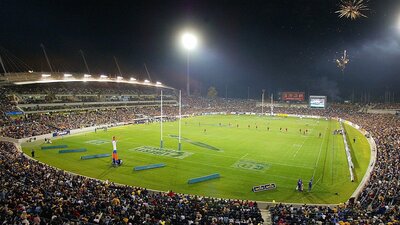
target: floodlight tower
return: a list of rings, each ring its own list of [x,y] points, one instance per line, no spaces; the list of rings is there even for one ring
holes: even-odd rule
[[[190,70],[190,52],[194,50],[197,47],[198,41],[197,37],[193,34],[187,32],[182,35],[181,40],[183,46],[186,50],[187,54],[187,80],[186,87],[187,95],[190,96],[190,82],[189,78]]]

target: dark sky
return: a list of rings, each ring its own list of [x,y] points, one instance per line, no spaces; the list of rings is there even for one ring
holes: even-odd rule
[[[10,53],[29,65],[34,71],[49,71],[39,43],[44,43],[54,70],[65,72],[86,72],[79,50],[84,51],[92,74],[117,74],[117,69],[113,61],[113,56],[117,56],[122,72],[126,77],[135,76],[142,79],[147,77],[143,64],[146,63],[153,79],[177,88],[185,88],[186,76],[186,54],[178,44],[179,34],[188,28],[197,32],[201,38],[200,47],[191,53],[190,64],[193,89],[201,90],[204,95],[210,85],[216,86],[220,96],[225,96],[225,86],[228,86],[228,95],[232,97],[247,97],[247,88],[250,87],[250,96],[257,97],[264,88],[267,92],[292,91],[305,91],[311,94],[326,94],[332,97],[348,98],[354,89],[358,95],[364,91],[376,96],[383,96],[385,90],[398,91],[400,87],[400,0],[371,0],[366,3],[370,9],[366,13],[369,18],[361,18],[354,21],[338,17],[335,13],[339,6],[339,0],[325,0],[211,1],[100,1],[0,0],[0,44],[2,57],[11,57]],[[346,48],[350,61],[343,74],[333,60],[339,58]],[[5,65],[9,71],[17,70],[9,63]]]

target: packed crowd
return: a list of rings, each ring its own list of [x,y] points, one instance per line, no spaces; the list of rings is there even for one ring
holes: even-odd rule
[[[52,224],[56,225],[67,224],[115,224],[119,225],[138,224],[221,224],[261,224],[263,220],[256,202],[218,199],[179,194],[173,192],[165,193],[157,193],[149,192],[145,189],[118,185],[72,174],[56,169],[24,156],[13,144],[6,142],[0,142],[0,223],[9,225],[14,224]]]
[[[115,93],[124,94],[138,94],[142,95],[151,94],[157,93],[156,88],[152,86],[135,85],[126,83],[104,82],[70,82],[50,83],[19,85],[8,86],[10,93],[27,94],[59,94],[57,93],[86,95],[93,94],[117,94]]]
[[[400,103],[374,103],[376,104],[371,104],[370,107],[374,109],[395,109],[400,110]]]
[[[8,90],[4,88],[0,88],[0,126],[2,126],[7,123],[8,120],[9,122],[9,117],[5,114],[8,112],[16,110],[16,106],[6,97],[6,94]]]
[[[139,109],[133,108],[120,108],[113,110],[99,110],[91,111],[73,112],[69,113],[27,114],[17,118],[10,120],[0,128],[0,136],[5,136],[15,138],[17,139],[51,133],[56,131],[83,128],[97,125],[112,124],[123,122],[130,122],[137,118]]]
[[[104,102],[74,102],[69,104],[67,103],[43,104],[31,105],[33,104],[18,104],[19,108],[28,113],[46,112],[67,111],[79,111],[83,110],[104,109],[108,109],[124,107],[134,107],[149,106],[160,105],[160,101],[156,99],[156,96],[154,96],[154,99],[150,100],[149,99],[145,100],[132,101]],[[174,100],[169,100],[163,99],[163,105],[176,105],[178,101]]]
[[[7,95],[15,96],[19,104],[36,104],[56,102],[68,103],[69,102],[97,102],[120,101],[132,101],[154,99],[160,94],[160,88],[152,86],[136,85],[124,83],[106,82],[66,82],[64,83],[47,83],[39,84],[17,85],[7,86]],[[174,94],[174,90],[170,89],[164,89],[164,95],[169,96]]]

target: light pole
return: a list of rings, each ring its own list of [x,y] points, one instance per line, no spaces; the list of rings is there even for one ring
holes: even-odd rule
[[[181,94],[181,90],[179,90],[179,118],[178,133],[178,150],[180,151],[182,150],[181,141],[181,121],[182,117],[181,112],[181,103],[182,105],[181,96],[182,98]]]
[[[271,95],[271,116],[273,116],[274,115],[273,110],[274,106],[273,108],[273,92]]]
[[[187,80],[186,87],[187,95],[190,96],[190,76],[189,78],[190,72],[190,51],[194,50],[196,47],[198,43],[198,39],[197,38],[194,34],[190,33],[184,33],[181,38],[182,44],[185,49],[186,49],[187,53]]]
[[[262,112],[261,114],[263,117],[264,113],[264,109],[263,111],[264,105],[264,97],[265,89],[262,89]]]
[[[160,106],[160,148],[163,148],[163,92],[161,88],[161,92],[160,95],[161,93]]]

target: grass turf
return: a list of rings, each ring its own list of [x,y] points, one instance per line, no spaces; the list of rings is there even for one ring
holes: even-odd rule
[[[171,190],[182,193],[228,198],[301,203],[338,203],[346,201],[361,181],[369,162],[370,152],[367,140],[356,130],[346,125],[346,129],[350,140],[357,139],[356,143],[350,142],[355,169],[356,178],[355,182],[350,182],[342,135],[332,135],[333,129],[339,129],[338,121],[276,117],[264,117],[244,115],[217,115],[187,118],[182,120],[182,153],[167,150],[178,150],[178,122],[164,122],[164,151],[160,151],[160,123],[123,126],[101,131],[86,133],[62,138],[54,139],[52,145],[66,144],[70,148],[87,148],[86,153],[59,154],[57,150],[40,150],[40,146],[47,146],[41,141],[23,144],[23,151],[29,155],[32,148],[36,149],[36,158],[50,165],[76,173],[100,179],[131,185],[166,191]],[[112,153],[111,140],[112,136],[116,136],[119,157],[125,162],[119,167],[111,167],[111,157],[80,161],[80,155]],[[194,184],[186,183],[191,178],[208,175],[219,172],[221,178]],[[302,178],[306,191],[309,179],[314,175],[314,184],[311,192],[299,192],[295,190],[298,178]],[[275,182],[277,189],[255,193],[251,191],[253,186]],[[133,171],[133,167],[164,162],[167,167],[141,171]],[[304,134],[304,129],[308,129],[308,134]],[[141,146],[154,146],[154,149]]]

